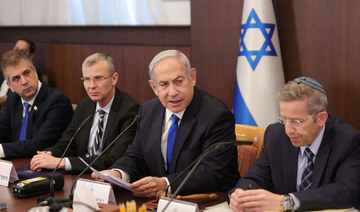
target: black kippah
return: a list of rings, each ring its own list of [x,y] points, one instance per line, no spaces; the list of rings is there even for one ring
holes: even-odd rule
[[[301,83],[308,86],[321,92],[326,95],[325,91],[321,84],[317,81],[311,78],[307,77],[299,77],[294,80],[294,81],[298,83],[299,84]]]

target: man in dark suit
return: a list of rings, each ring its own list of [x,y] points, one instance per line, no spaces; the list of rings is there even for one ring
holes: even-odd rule
[[[115,69],[113,58],[102,53],[96,53],[86,58],[82,66],[83,79],[81,79],[87,92],[89,97],[82,100],[77,107],[75,113],[73,120],[58,142],[53,146],[46,149],[47,153],[39,152],[31,161],[31,166],[32,170],[39,170],[43,168],[54,169],[58,163],[63,152],[76,131],[83,122],[83,126],[75,136],[73,141],[59,167],[74,173],[80,172],[87,166],[76,156],[80,156],[88,163],[92,162],[120,133],[132,122],[138,113],[139,107],[138,103],[127,94],[117,89],[116,85],[119,76]],[[137,125],[133,125],[113,146],[110,150],[102,155],[93,165],[94,168],[101,170],[105,169],[112,165],[116,160],[122,156],[128,146],[132,141],[134,137]],[[100,119],[102,123],[101,134],[98,134],[99,127]],[[90,121],[83,121],[87,119]],[[87,117],[94,116],[91,118]]]
[[[71,120],[73,113],[70,101],[67,96],[57,89],[49,87],[44,83],[39,82],[36,70],[32,62],[24,52],[16,50],[12,50],[3,55],[1,63],[2,72],[6,80],[8,85],[13,92],[9,96],[4,111],[0,116],[0,157],[10,158],[25,157],[30,157],[37,153],[35,151],[43,150],[47,147],[52,146],[59,138]]]
[[[327,98],[323,87],[316,81],[307,77],[300,77],[288,82],[278,94],[280,109],[280,123],[270,125],[265,132],[264,147],[259,157],[246,175],[239,180],[235,188],[231,191],[230,208],[234,211],[297,210],[310,210],[348,208],[354,207],[359,202],[360,194],[360,132],[356,129],[343,121],[334,114],[326,112],[327,104]]]
[[[155,56],[149,66],[150,79],[149,83],[154,92],[158,97],[149,101],[143,105],[140,111],[143,118],[138,125],[136,135],[133,142],[122,157],[111,167],[115,169],[103,171],[132,182],[131,186],[135,196],[154,197],[158,191],[163,191],[169,183],[211,145],[218,142],[235,140],[234,128],[235,124],[233,115],[226,105],[206,92],[195,87],[196,81],[196,69],[190,67],[190,63],[184,54],[176,50],[166,50]],[[183,194],[198,193],[210,191],[225,190],[232,187],[238,178],[236,150],[234,146],[229,146],[223,151],[210,154],[202,161],[179,193]],[[171,184],[171,191],[175,191],[179,186],[187,173]],[[174,128],[178,128],[177,132],[173,133]],[[94,173],[93,177],[100,180]],[[171,141],[172,134],[173,146]]]

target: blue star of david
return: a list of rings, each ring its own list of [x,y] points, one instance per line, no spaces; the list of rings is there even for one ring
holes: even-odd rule
[[[275,24],[266,23],[262,23],[255,11],[256,10],[252,9],[245,24],[242,25],[241,41],[240,44],[239,56],[246,56],[247,59],[254,72],[258,64],[263,56],[277,56],[276,51],[271,40],[272,37],[274,32],[275,26]],[[251,28],[258,28],[264,36],[265,40],[260,50],[248,50],[244,41],[244,38],[248,29],[250,29]],[[252,56],[256,56],[254,57],[252,59]],[[251,21],[254,20],[253,22]]]

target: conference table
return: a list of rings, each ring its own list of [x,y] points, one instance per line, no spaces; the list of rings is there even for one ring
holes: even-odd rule
[[[37,204],[37,199],[43,197],[48,197],[50,194],[44,194],[26,198],[14,198],[12,194],[13,189],[10,184],[8,187],[0,186],[0,203],[7,203],[7,211],[12,212],[27,211],[36,206]],[[153,200],[148,198],[136,197],[129,191],[121,188],[115,187],[114,190],[115,197],[117,204],[121,203],[125,203],[128,201],[135,200],[138,206],[144,203]],[[71,187],[77,175],[68,174],[64,174],[64,185],[63,189],[55,192],[55,197],[69,197]],[[198,202],[194,202],[198,204],[200,210],[202,210],[209,206],[215,205],[224,202],[226,199],[226,192],[213,192],[218,194],[218,198],[212,201]],[[21,159],[16,159],[10,160],[16,168],[24,167],[29,165],[30,158],[23,158]],[[103,209],[105,209],[101,211],[114,211],[118,210],[116,206],[108,205],[102,205]],[[90,174],[86,174],[81,178],[91,179]]]

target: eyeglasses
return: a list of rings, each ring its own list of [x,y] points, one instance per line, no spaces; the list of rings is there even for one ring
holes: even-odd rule
[[[316,114],[310,115],[306,118],[304,119],[287,119],[283,117],[280,116],[279,119],[279,123],[286,125],[288,123],[292,126],[297,127],[301,127],[305,121],[311,117],[313,117],[317,115],[322,111],[317,112]]]
[[[110,78],[115,72],[110,75],[106,77],[100,76],[95,77],[92,79],[87,77],[83,78],[85,77],[80,78],[81,82],[85,84],[90,84],[92,80],[95,84],[100,83],[106,79]]]

